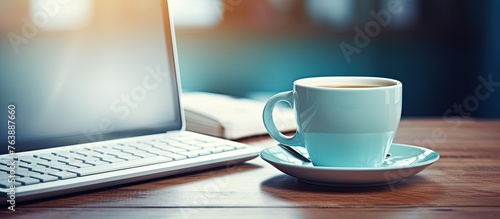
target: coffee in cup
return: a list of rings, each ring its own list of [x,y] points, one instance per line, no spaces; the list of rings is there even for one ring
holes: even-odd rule
[[[318,87],[325,88],[371,88],[378,87],[380,86],[372,85],[321,85]]]

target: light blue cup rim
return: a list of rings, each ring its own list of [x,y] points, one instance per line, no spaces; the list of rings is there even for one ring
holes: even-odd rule
[[[403,84],[399,81],[394,79],[380,77],[360,76],[324,76],[322,77],[311,77],[299,79],[294,82],[294,87],[303,87],[308,89],[325,90],[347,90],[350,92],[376,90],[382,90],[400,86]],[[348,84],[363,85],[372,86],[377,86],[379,87],[356,88],[329,88],[321,87],[319,86],[334,85],[345,85]],[[332,81],[335,80],[335,82]]]

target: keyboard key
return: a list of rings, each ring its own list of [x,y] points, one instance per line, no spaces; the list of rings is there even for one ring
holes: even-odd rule
[[[2,180],[1,182],[0,180],[0,188],[10,188],[11,184],[12,183],[10,183],[7,181],[6,180]],[[14,183],[13,181],[12,185],[16,186],[20,186],[23,184],[17,181],[15,181]]]
[[[70,172],[78,174],[78,176],[84,176],[102,173],[120,170],[149,165],[167,162],[170,162],[171,160],[164,157],[151,157],[153,158],[135,160],[124,162],[99,166],[89,167],[71,170],[67,171]]]
[[[230,146],[233,146],[237,149],[243,149],[247,147],[245,145],[235,144]]]
[[[33,175],[29,177],[33,178],[38,179],[42,182],[50,182],[58,180],[58,177],[50,175],[42,174],[44,175]]]
[[[206,150],[194,150],[189,152],[194,153],[196,153],[201,156],[208,155],[212,154],[208,151]]]
[[[61,163],[64,165],[68,165],[68,164],[76,162],[74,159],[73,161],[67,160],[57,160],[59,161],[55,161]]]
[[[43,174],[48,173],[61,171],[55,169],[42,166],[35,166],[33,167],[32,167],[31,171],[36,172]]]
[[[56,163],[55,163],[51,165],[50,166],[51,169],[54,169],[62,171],[65,170],[70,169],[74,169],[79,167],[69,166],[69,165],[58,162]]]
[[[153,154],[151,155],[155,156],[159,156],[164,153],[161,152],[159,153],[156,151],[151,150],[153,151],[143,151],[143,153]]]
[[[185,140],[181,139],[181,141],[187,141],[195,139],[199,141],[205,142],[206,143],[210,142],[214,142],[218,140],[217,138],[214,138],[210,136],[203,136],[195,135],[197,136],[190,135],[190,136],[184,139]]]
[[[165,157],[169,157],[177,161],[178,160],[182,160],[187,159],[187,156],[183,155],[176,154],[172,153],[173,154],[164,155]]]
[[[210,143],[206,143],[198,145],[199,147],[206,148],[211,148],[221,146],[221,143],[219,142],[208,142]]]
[[[145,152],[136,151],[132,153],[134,154],[133,155],[142,157],[143,158],[148,158],[157,156],[157,155]]]
[[[29,170],[31,170],[36,167],[39,168],[45,168],[47,167],[39,164],[30,164],[22,163],[17,167],[23,168]]]
[[[93,150],[93,149],[100,148],[105,148],[103,147],[89,147],[87,148],[83,148],[79,150],[74,151],[74,153],[84,155],[88,157],[89,156],[97,155],[98,154],[102,154],[98,152]]]
[[[86,156],[81,154],[71,153],[72,154],[68,155],[68,159],[83,160],[89,159],[90,158]]]
[[[12,159],[9,157],[0,157],[0,165],[7,165]]]
[[[15,171],[15,175],[17,176],[24,177],[28,177],[32,175],[37,175],[41,173],[31,171],[27,169],[16,169]]]
[[[195,146],[189,145],[191,146],[186,146],[182,148],[190,151],[195,150],[199,150],[203,148],[201,147]]]
[[[206,142],[199,140],[186,140],[181,142],[187,144],[192,145],[198,145]]]
[[[93,167],[92,166],[94,165],[84,163],[76,162],[72,162],[74,163],[69,163],[68,166],[73,166],[79,168]]]
[[[69,159],[74,155],[68,151],[66,152],[53,152],[52,154],[65,159]]]
[[[36,166],[38,166],[36,165],[41,166],[50,167],[51,165],[58,164],[56,163],[63,164],[57,161],[52,161],[40,160],[35,162],[34,162],[28,165],[31,167]]]
[[[42,153],[44,154],[34,155],[35,156],[38,158],[49,161],[55,161],[60,160],[63,158],[56,155],[48,153]]]
[[[161,150],[160,149],[152,148],[153,149],[149,149],[148,152],[151,153],[159,155],[159,156],[166,155],[173,153],[173,152]]]
[[[152,149],[155,149],[164,151],[168,151],[167,148],[171,147],[176,148],[172,146],[171,146],[164,144],[166,145],[159,145],[151,146]]]
[[[5,172],[0,172],[0,181],[7,181],[10,175],[11,174],[9,174]]]
[[[224,150],[223,149],[216,147],[218,148],[208,148],[207,150],[211,152],[212,154],[224,152]]]
[[[38,162],[42,162],[47,160],[45,160],[33,157],[27,157],[29,158],[24,158],[20,160],[19,161],[23,163],[32,164],[36,164]]]
[[[114,151],[110,151],[105,154],[112,155],[118,157],[125,156],[129,156],[133,155],[129,153],[125,153],[121,151],[117,150],[112,150]]]
[[[2,171],[6,173],[9,173],[11,169],[9,167],[5,166],[0,166],[0,172],[2,172]]]
[[[75,158],[75,159],[85,163],[93,164],[96,163],[96,164],[104,162],[99,158],[91,157],[86,157],[84,158]]]
[[[15,179],[17,180],[15,181],[22,183],[24,185],[31,185],[40,183],[40,180],[34,178],[28,177],[20,177]]]
[[[125,155],[121,155],[117,158],[122,158],[127,160],[128,161],[140,159],[143,159],[140,157],[128,154]]]
[[[113,149],[118,153],[123,154],[128,154],[132,155],[134,153],[130,152],[130,148],[129,150],[119,149],[121,150],[117,149]]]
[[[89,154],[96,153],[98,152],[93,152],[87,149],[74,149],[70,150],[70,153],[81,155],[86,156],[88,156]]]
[[[87,149],[90,153],[99,154],[103,154],[102,150],[103,152],[103,150],[107,150],[106,148],[102,146],[97,146],[99,147],[94,147],[86,148],[86,151]]]
[[[199,154],[195,152],[187,151],[189,152],[181,152],[177,153],[177,154],[185,156],[188,158],[192,158],[200,156],[199,155]],[[168,154],[167,156],[169,156]]]
[[[121,145],[116,145],[118,146],[114,146],[109,149],[116,150],[121,152],[125,152],[126,153],[127,151],[125,147]],[[126,147],[129,148],[131,147]]]
[[[164,144],[162,143],[164,142],[154,141],[140,141],[142,142],[137,142],[139,143],[147,145],[153,146],[160,143]]]
[[[10,188],[11,184],[6,180],[1,180],[0,183],[0,188]]]
[[[162,137],[158,139],[153,140],[161,143],[163,143],[168,144],[176,142],[178,142],[178,141],[173,139],[169,137]]]
[[[145,152],[149,152],[153,150],[159,150],[151,146],[146,146],[148,147],[136,148],[132,149],[135,150]]]
[[[77,174],[65,171],[61,171],[57,172],[50,173],[48,174],[56,177],[59,179],[65,179],[76,178],[77,176]]]
[[[145,141],[143,142],[139,142],[137,143],[141,145],[141,148],[147,147],[151,148],[149,147],[162,146],[167,145],[167,143],[159,141]]]
[[[188,151],[188,150],[176,147],[169,146],[167,147],[162,148],[167,151],[169,151],[175,153],[180,152],[184,152]]]
[[[216,147],[225,151],[231,151],[236,150],[236,148],[231,146],[219,146],[221,147]]]
[[[130,143],[122,144],[122,147],[130,147],[135,149],[139,149],[144,146],[141,146],[143,145],[138,144],[135,142],[134,143]]]
[[[126,161],[125,159],[121,159],[116,157],[105,157],[107,158],[103,158],[102,161],[112,163],[117,163]]]
[[[112,162],[107,162],[99,160],[92,160],[90,161],[85,161],[86,164],[89,164],[95,166],[102,165],[106,165],[111,163]]]
[[[172,143],[168,143],[168,145],[180,148],[183,148],[186,147],[191,145],[185,143],[179,142],[170,142]]]
[[[104,159],[108,159],[108,158],[110,159],[117,158],[116,156],[104,154],[99,154],[91,156],[102,160]]]

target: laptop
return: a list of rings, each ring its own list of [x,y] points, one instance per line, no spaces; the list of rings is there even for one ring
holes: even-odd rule
[[[156,0],[101,0],[61,1],[18,0],[0,2],[0,125],[0,193],[7,201],[15,199],[16,202],[51,197],[129,183],[241,163],[256,157],[260,151],[257,147],[186,131],[181,98],[181,88],[173,23],[169,13],[168,1]]]

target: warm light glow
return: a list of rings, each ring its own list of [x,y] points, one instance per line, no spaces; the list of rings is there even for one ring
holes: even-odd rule
[[[90,21],[92,17],[92,10],[93,0],[64,1],[48,0],[30,0],[30,16],[31,20],[40,30],[47,31],[59,31],[78,30],[84,28]]]

